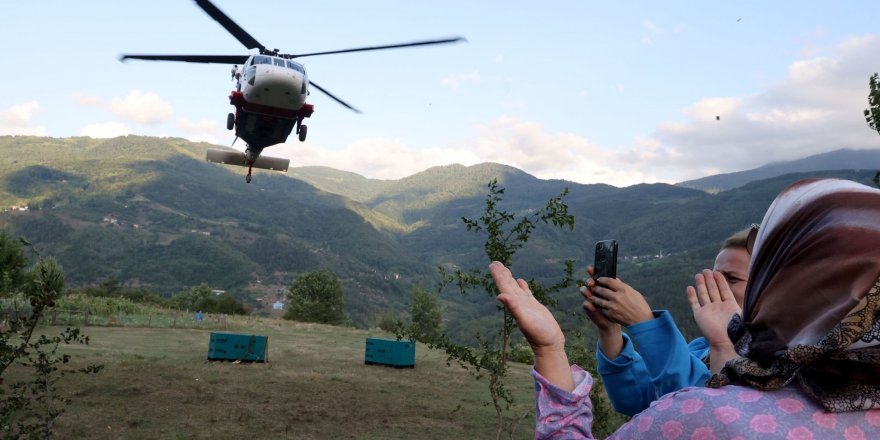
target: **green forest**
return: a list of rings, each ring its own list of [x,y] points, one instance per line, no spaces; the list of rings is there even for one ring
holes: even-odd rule
[[[437,167],[397,181],[376,180],[327,168],[292,169],[288,175],[259,171],[250,185],[243,183],[239,170],[215,165],[201,160],[208,145],[179,139],[131,136],[109,139],[3,136],[0,145],[11,159],[0,160],[0,227],[12,235],[25,237],[44,255],[54,256],[63,267],[71,288],[94,286],[113,278],[123,287],[145,289],[165,298],[203,284],[228,293],[260,314],[263,298],[280,299],[292,281],[303,273],[327,269],[339,277],[344,291],[346,312],[356,327],[374,327],[382,316],[406,316],[413,286],[436,289],[439,267],[486,268],[481,237],[467,233],[461,217],[477,217],[482,211],[488,182],[495,178],[505,190],[503,209],[526,213],[568,188],[564,200],[575,219],[574,230],[537,229],[517,258],[515,272],[538,279],[559,277],[564,259],[574,259],[578,277],[590,261],[594,241],[613,237],[620,242],[620,277],[641,291],[655,308],[671,309],[688,337],[695,334],[683,292],[697,270],[711,266],[720,242],[729,234],[761,219],[765,209],[780,190],[797,179],[815,176],[843,177],[870,184],[876,170],[814,171],[773,176],[714,193],[669,184],[645,184],[622,188],[599,184],[587,185],[557,180],[541,180],[512,167],[488,163],[468,167],[457,165]],[[471,340],[492,324],[486,321],[497,304],[489,298],[440,291],[446,329],[456,340]],[[580,310],[580,295],[574,291],[559,298],[560,308],[574,316]]]

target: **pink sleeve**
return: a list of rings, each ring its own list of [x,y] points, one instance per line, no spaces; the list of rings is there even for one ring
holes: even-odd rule
[[[535,439],[592,439],[591,427],[593,418],[592,407],[589,395],[593,385],[593,379],[590,374],[576,365],[572,365],[571,369],[575,384],[575,389],[570,393],[559,388],[550,383],[533,368],[531,374],[535,378],[536,398],[536,420]]]

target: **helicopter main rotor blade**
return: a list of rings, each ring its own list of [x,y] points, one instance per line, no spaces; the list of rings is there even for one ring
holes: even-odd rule
[[[200,63],[238,64],[244,64],[250,55],[122,55],[120,61],[125,61],[129,59],[168,61],[174,61]]]
[[[436,40],[421,41],[390,45],[365,47],[332,51],[301,54],[284,54],[283,56],[289,58],[293,58],[331,54],[379,50],[417,46],[428,45],[452,43],[462,41],[466,41],[466,39],[461,37],[455,37],[455,38]]]
[[[335,96],[326,90],[315,83],[309,79],[309,84],[325,94],[342,105],[348,108],[357,113],[362,113],[358,110]]]
[[[205,12],[219,23],[246,47],[249,49],[259,48],[262,52],[266,47],[261,44],[212,3],[208,0],[196,0],[197,5],[201,7]]]

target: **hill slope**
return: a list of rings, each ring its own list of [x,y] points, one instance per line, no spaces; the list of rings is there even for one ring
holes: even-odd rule
[[[829,170],[880,170],[880,150],[862,150],[840,149],[831,152],[814,155],[798,160],[768,164],[755,169],[731,173],[721,174],[678,183],[678,186],[716,192],[738,187],[752,181],[771,178],[787,174]]]
[[[563,259],[572,259],[579,271],[591,262],[594,241],[614,237],[620,242],[621,276],[649,297],[654,307],[673,309],[683,322],[689,314],[682,293],[696,270],[710,266],[718,246],[727,235],[761,219],[767,206],[780,190],[797,179],[816,175],[845,177],[869,184],[875,170],[791,174],[753,182],[718,194],[666,184],[637,185],[625,188],[539,179],[514,168],[497,164],[436,167],[398,181],[380,181],[325,168],[293,169],[290,176],[260,171],[250,185],[243,183],[243,170],[206,163],[202,159],[206,145],[183,140],[132,136],[113,139],[0,137],[0,147],[7,153],[0,161],[0,204],[29,204],[29,211],[7,211],[0,215],[0,227],[30,239],[44,255],[55,255],[65,268],[70,286],[89,284],[112,275],[127,285],[148,287],[170,295],[203,282],[256,303],[256,297],[273,302],[297,274],[321,268],[331,268],[343,281],[347,310],[357,326],[375,325],[380,314],[405,316],[411,286],[417,282],[433,288],[438,266],[485,269],[484,236],[467,231],[461,217],[480,218],[486,207],[487,182],[496,178],[506,191],[497,208],[519,216],[534,214],[549,198],[562,193],[577,226],[571,231],[539,226],[528,242],[517,254],[514,270],[523,277],[547,280],[559,278]],[[490,324],[481,320],[494,312],[497,302],[483,294],[463,297],[450,289],[442,294],[449,333],[461,340],[484,334]],[[565,291],[561,299],[566,312],[579,309],[580,294]],[[686,333],[694,328],[685,322]]]
[[[402,302],[412,276],[425,270],[410,260],[391,234],[376,229],[367,219],[384,217],[364,206],[339,196],[323,193],[308,184],[278,174],[259,173],[252,184],[244,184],[240,169],[229,169],[200,161],[207,146],[178,139],[128,137],[104,140],[83,138],[55,139],[28,137],[0,137],[0,146],[8,153],[0,163],[0,198],[6,206],[25,203],[31,208],[25,212],[6,212],[0,219],[1,225],[29,238],[42,253],[56,256],[65,268],[70,285],[80,285],[113,276],[129,285],[147,286],[168,294],[205,282],[214,288],[249,296],[265,295],[274,298],[299,273],[324,267],[332,268],[349,288],[349,305],[356,321]]]

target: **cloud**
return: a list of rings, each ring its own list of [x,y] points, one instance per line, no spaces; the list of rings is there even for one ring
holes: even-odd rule
[[[74,103],[83,106],[99,106],[103,105],[103,101],[101,98],[83,94],[79,93],[74,93],[71,97]]]
[[[36,101],[29,101],[24,103],[13,105],[6,110],[0,111],[0,135],[21,135],[46,136],[47,130],[45,126],[35,126],[32,122],[41,109],[41,105]]]
[[[370,178],[381,179],[398,179],[415,174],[431,167],[458,163],[468,165],[482,162],[479,158],[465,148],[454,148],[414,149],[404,144],[399,139],[387,138],[369,138],[350,143],[344,149],[331,150],[307,143],[294,142],[268,148],[264,153],[272,156],[290,158],[290,167],[307,166],[326,166],[359,174]]]
[[[290,143],[266,149],[266,154],[291,159],[291,167],[304,166],[326,166],[359,174],[370,178],[385,179],[399,179],[425,170],[431,167],[458,163],[467,166],[485,162],[494,162],[510,165],[543,179],[562,179],[586,183],[598,182],[621,186],[657,180],[625,165],[626,159],[616,152],[605,150],[581,137],[570,133],[549,133],[538,123],[510,117],[501,117],[490,123],[480,125],[475,136],[454,146],[428,149],[416,149],[406,145],[398,139],[376,138],[359,140],[339,150],[328,150],[309,143]]]
[[[653,35],[656,35],[664,33],[664,29],[663,29],[658,26],[651,20],[645,19],[642,23],[642,27],[649,33],[641,37],[641,42],[646,45],[654,45],[654,39]]]
[[[81,130],[80,135],[95,138],[111,138],[135,133],[130,127],[118,122],[106,122],[104,123],[100,123],[90,124],[86,126]]]
[[[217,121],[212,119],[204,119],[194,122],[186,118],[179,118],[176,122],[176,130],[185,138],[193,142],[205,142],[213,144],[224,145],[232,142],[235,136],[233,132],[227,130],[219,125]]]
[[[743,96],[706,98],[682,109],[683,120],[659,125],[650,138],[652,143],[658,146],[650,160],[640,159],[636,153],[640,145],[634,145],[631,157],[647,173],[659,179],[680,181],[720,172],[730,172],[754,168],[773,161],[792,160],[841,148],[866,149],[880,149],[880,138],[866,126],[862,112],[867,106],[868,78],[876,69],[875,60],[880,59],[880,36],[868,35],[848,39],[838,45],[826,56],[800,60],[791,63],[785,78],[759,93]]]
[[[650,20],[645,20],[644,19],[642,24],[645,29],[652,33],[659,33],[663,32],[663,30]]]
[[[652,182],[657,180],[627,165],[619,152],[603,148],[576,134],[561,132],[554,133],[546,131],[540,124],[511,117],[502,117],[491,123],[479,127],[477,138],[468,143],[468,149],[474,152],[480,158],[479,162],[495,162],[510,165],[543,179],[561,179],[584,183],[606,183],[617,186],[626,186],[643,182]]]
[[[161,99],[157,94],[150,92],[145,93],[138,90],[133,90],[124,98],[114,98],[110,103],[109,110],[118,116],[130,121],[142,124],[153,125],[157,125],[167,120],[172,115],[172,106],[167,102]]]
[[[480,77],[478,73],[474,72],[474,73],[451,75],[441,79],[441,84],[450,88],[455,89],[459,88],[463,83],[477,83],[480,81]]]

